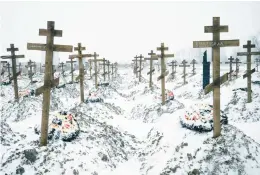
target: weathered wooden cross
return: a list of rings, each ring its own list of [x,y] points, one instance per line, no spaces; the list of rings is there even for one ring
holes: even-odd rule
[[[22,67],[21,63],[21,62],[17,65],[15,66],[18,66],[18,71],[21,72],[21,65]]]
[[[152,52],[154,51],[152,49],[150,53],[147,54],[150,55],[150,58],[144,58],[144,60],[149,60],[150,64],[150,71],[146,74],[149,75],[150,75],[149,82],[149,87],[151,88],[153,83],[152,80],[152,74],[155,70],[153,67],[153,60],[158,60],[158,55],[157,57],[156,53]]]
[[[175,77],[176,69],[177,65],[177,61],[175,60],[174,60],[170,62],[171,63],[167,65],[170,66],[171,66],[172,70],[172,73],[171,73],[173,80]]]
[[[73,67],[73,63],[77,61],[73,61],[74,58],[69,56],[70,61],[66,61],[66,63],[70,63],[71,64],[70,68],[71,66],[71,82],[73,85],[74,81],[74,73],[73,72],[75,71]]]
[[[146,60],[143,60],[144,57],[143,57],[141,53],[137,58],[141,58],[140,59],[136,61],[139,61],[139,70],[136,70],[136,72],[139,72],[139,82],[141,82],[141,71],[143,70],[142,66],[142,62]]]
[[[8,80],[11,81],[11,73],[10,68],[12,68],[10,65],[9,61],[4,67],[7,68],[8,72],[8,76],[6,76],[10,79]]]
[[[78,42],[78,47],[74,47],[74,51],[78,51],[78,54],[76,55],[70,55],[71,58],[78,58],[79,62],[79,72],[80,86],[81,102],[84,102],[84,70],[83,61],[82,59],[87,57],[91,57],[93,55],[89,54],[82,54],[82,51],[85,50],[85,47],[82,47],[80,42],[79,44]]]
[[[61,68],[61,72],[64,77],[64,71],[65,73],[64,69],[64,66],[66,66],[64,62],[61,62],[58,67]]]
[[[196,74],[195,69],[195,64],[197,64],[196,60],[194,58],[190,64],[192,64],[192,71],[193,73],[191,74],[195,75]]]
[[[138,63],[137,60],[138,56],[136,55],[134,58],[136,59],[131,61],[135,62],[134,63],[134,70],[133,71],[135,75],[136,73],[136,78],[138,78],[138,74],[137,71],[138,67]]]
[[[213,37],[212,41],[193,41],[193,48],[200,48],[211,47],[212,49],[213,71],[213,83],[210,84],[206,86],[204,91],[206,95],[207,94],[213,90],[213,137],[215,138],[219,136],[220,136],[221,132],[220,117],[220,85],[226,81],[227,81],[228,77],[227,78],[227,73],[220,77],[220,47],[237,46],[239,46],[239,40],[220,40],[220,32],[228,32],[228,26],[220,26],[220,18],[218,17],[213,17],[213,26],[205,26],[204,28],[204,32],[207,33],[213,33]]]
[[[47,44],[29,43],[27,45],[27,49],[30,50],[37,50],[44,51],[46,52],[45,61],[45,70],[44,81],[44,85],[36,90],[36,94],[40,94],[43,93],[42,113],[41,132],[40,142],[40,146],[45,146],[47,145],[48,133],[49,111],[50,105],[50,92],[51,88],[57,86],[58,82],[54,80],[52,80],[52,76],[53,54],[54,51],[58,52],[72,52],[73,46],[67,45],[58,45],[54,44],[54,37],[62,37],[62,30],[55,30],[54,28],[55,22],[53,21],[48,21],[47,24],[47,29],[39,29],[39,35],[42,36],[47,36],[46,43]]]
[[[30,59],[27,66],[24,67],[29,68],[29,70],[28,75],[31,81],[32,84],[32,78],[34,74],[32,71],[33,64],[31,63],[33,63]]]
[[[98,74],[97,67],[97,62],[99,61],[103,61],[103,59],[98,59],[96,58],[100,55],[96,54],[96,52],[94,52],[94,54],[89,56],[93,57],[95,58],[90,60],[93,62],[94,62],[94,66],[95,74],[94,72],[95,78],[95,87],[97,90],[98,86],[97,80],[98,76],[97,78]]]
[[[107,68],[108,72],[107,70],[108,77],[108,80],[110,80],[110,62],[111,61],[107,60]]]
[[[18,91],[17,75],[16,72],[16,59],[20,58],[24,58],[24,55],[15,55],[15,51],[18,51],[18,48],[16,48],[15,49],[14,44],[10,44],[10,48],[7,48],[7,51],[12,53],[11,54],[9,57],[9,55],[7,56],[1,56],[2,59],[11,59],[12,61],[12,69],[13,75],[14,85],[15,101],[18,101],[19,100]],[[9,74],[9,79],[10,77],[10,76]],[[9,72],[10,73],[10,69]]]
[[[243,48],[245,48],[248,50],[245,52],[239,52],[238,51],[237,56],[247,56],[247,73],[243,75],[243,78],[246,78],[247,76],[247,93],[248,97],[247,102],[250,103],[252,102],[251,89],[251,74],[255,72],[255,68],[251,70],[251,55],[260,55],[260,52],[251,52],[251,48],[255,48],[255,44],[251,44],[251,42],[249,39],[247,42],[247,45],[243,45]]]
[[[172,57],[174,57],[174,54],[165,54],[165,51],[169,50],[168,49],[168,47],[165,47],[163,42],[162,44],[161,42],[161,46],[159,47],[157,47],[157,51],[160,51],[161,53],[160,55],[156,55],[161,59],[161,74],[157,79],[157,81],[161,80],[161,85],[162,105],[165,105],[166,100],[165,97],[165,78],[169,73],[169,71],[166,71],[165,58]]]
[[[236,69],[236,79],[238,77],[239,69],[239,63],[241,63],[239,59],[237,58],[235,59]]]
[[[186,67],[190,67],[191,66],[186,64],[189,63],[185,60],[183,60],[181,65],[179,65],[179,67],[183,67],[183,76],[182,76],[184,81],[183,84],[185,85],[187,83],[186,80],[186,74],[187,76],[186,71]]]
[[[230,65],[230,69],[229,76],[230,77],[229,80],[232,80],[232,71],[233,73],[232,67],[232,63],[236,63],[232,61],[235,59],[231,56],[230,57],[229,59],[228,57],[229,62],[225,62],[225,64],[229,64]]]

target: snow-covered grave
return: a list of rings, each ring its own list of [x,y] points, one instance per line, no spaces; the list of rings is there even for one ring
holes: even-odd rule
[[[221,99],[221,110],[227,117],[228,123],[222,126],[222,135],[216,139],[212,138],[212,132],[198,132],[181,125],[186,113],[198,112],[210,110],[213,98],[211,94],[204,95],[202,88],[202,68],[198,64],[195,76],[187,77],[188,84],[182,85],[181,71],[177,71],[175,81],[166,83],[166,88],[174,93],[174,99],[168,101],[163,107],[158,99],[161,91],[159,82],[156,78],[161,74],[156,70],[153,76],[154,88],[149,90],[149,79],[144,75],[141,82],[136,78],[131,67],[119,68],[117,77],[106,86],[100,86],[98,91],[93,91],[94,87],[93,79],[85,82],[89,86],[84,86],[86,97],[90,93],[99,93],[105,101],[98,103],[79,103],[80,90],[78,83],[68,84],[63,88],[52,88],[49,127],[50,136],[47,147],[39,147],[39,137],[41,122],[42,95],[38,96],[21,97],[19,104],[13,101],[14,94],[12,85],[1,86],[1,166],[0,173],[5,174],[65,174],[120,175],[125,174],[138,175],[145,174],[149,175],[186,174],[239,174],[258,175],[260,171],[260,131],[259,127],[260,123],[259,107],[260,103],[260,86],[256,83],[252,83],[252,103],[247,103],[247,92],[242,89],[246,87],[246,79],[241,78],[245,71],[242,66],[239,74],[240,78],[224,83],[221,87]],[[18,78],[19,90],[41,87],[42,83],[31,84],[28,77]],[[206,115],[196,116],[193,121],[193,115],[189,116],[189,122],[193,122],[201,117],[207,125],[211,131],[211,110]],[[67,135],[70,124],[72,125],[69,132],[75,134],[73,140],[61,139]],[[255,72],[252,76],[252,82],[257,81],[260,76],[260,72]],[[221,75],[228,71],[228,65],[221,65]],[[149,66],[142,71],[149,72]],[[42,82],[43,76],[36,77]],[[191,69],[187,69],[188,74],[192,73]],[[63,124],[59,123],[62,119]]]

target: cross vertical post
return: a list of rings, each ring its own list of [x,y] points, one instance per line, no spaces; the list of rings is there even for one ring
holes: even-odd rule
[[[192,64],[192,69],[193,67],[192,71],[193,73],[191,74],[195,75],[196,74],[195,69],[195,64],[197,64],[196,60],[194,58],[190,64]]]
[[[36,94],[40,94],[43,93],[42,114],[41,129],[40,146],[45,146],[47,145],[48,133],[49,113],[50,105],[50,92],[51,88],[57,86],[58,82],[52,81],[52,73],[53,57],[53,53],[54,51],[67,52],[72,52],[72,46],[66,45],[58,45],[54,44],[54,37],[62,37],[62,31],[60,30],[55,30],[54,28],[55,22],[53,21],[48,21],[47,24],[47,29],[39,29],[39,35],[42,36],[46,36],[46,44],[31,43],[27,43],[27,49],[30,50],[37,50],[44,51],[46,52],[45,61],[44,85],[36,90]]]
[[[153,83],[152,80],[152,74],[155,70],[153,68],[153,60],[158,60],[158,58],[156,54],[157,53],[152,52],[154,51],[152,49],[150,53],[147,54],[150,55],[150,58],[144,58],[144,60],[149,60],[150,64],[150,70],[147,74],[151,75],[150,76],[149,81],[149,87],[151,88]]]
[[[251,42],[249,39],[247,42],[247,45],[243,45],[243,48],[245,48],[248,50],[245,52],[239,52],[238,51],[237,56],[247,56],[247,72],[244,76],[243,74],[243,78],[246,78],[247,76],[247,96],[248,94],[247,102],[250,103],[252,102],[251,89],[251,74],[255,72],[255,69],[252,69],[251,71],[251,55],[260,55],[260,52],[251,52],[251,48],[255,48],[255,44],[251,44]]]
[[[110,62],[111,61],[107,60],[107,64],[108,72],[108,80],[110,80],[110,72],[109,68],[110,66]]]
[[[185,60],[183,60],[182,63],[182,65],[179,65],[179,67],[183,67],[183,76],[184,84],[183,82],[184,86],[187,82],[186,81],[186,74],[187,76],[186,71],[186,67],[190,67],[191,66],[186,64],[189,63]]]
[[[239,59],[237,58],[235,59],[236,69],[236,78],[238,78],[239,68],[239,63],[241,63]]]
[[[193,48],[200,48],[211,47],[212,49],[213,71],[213,83],[206,86],[204,91],[206,95],[207,94],[213,90],[213,137],[215,138],[221,135],[220,114],[220,84],[226,81],[227,81],[227,74],[226,74],[221,77],[220,76],[220,47],[239,46],[239,40],[220,40],[220,32],[228,32],[228,26],[220,26],[220,17],[213,17],[213,26],[205,26],[204,28],[204,32],[207,33],[213,33],[213,36],[212,41],[193,41]]]
[[[15,55],[15,51],[18,51],[18,48],[16,48],[15,49],[14,44],[10,44],[10,48],[7,48],[8,53],[10,50],[11,54],[10,56],[1,56],[1,58],[6,59],[11,59],[12,61],[12,69],[13,75],[14,85],[15,101],[18,101],[19,98],[18,93],[18,85],[17,81],[16,68],[16,59],[19,58],[24,58],[24,55]],[[9,74],[10,74],[10,70],[9,69]],[[10,75],[9,76],[10,79]]]
[[[138,56],[136,55],[134,58],[136,59],[131,61],[135,62],[134,63],[134,73],[136,74],[136,78],[138,78],[137,67],[138,69],[138,61],[137,63],[138,59],[137,61]]]
[[[142,55],[141,53],[140,56],[136,57],[141,59],[139,59],[140,60],[136,60],[139,61],[139,70],[136,71],[139,72],[139,82],[141,82],[141,76],[142,66],[142,62],[146,60],[144,60],[141,58],[144,58]]]
[[[97,68],[97,62],[99,61],[103,61],[103,59],[98,59],[96,58],[100,55],[96,54],[96,52],[94,52],[94,54],[89,56],[93,57],[95,58],[90,60],[93,62],[94,62],[94,66],[95,74],[94,72],[95,78],[95,88],[97,89],[98,88],[97,77],[98,73]]]
[[[165,47],[163,42],[162,44],[161,42],[161,46],[159,47],[157,47],[157,51],[160,51],[161,53],[160,55],[156,55],[161,59],[161,74],[157,79],[157,80],[161,80],[161,85],[162,105],[165,105],[166,100],[165,97],[165,77],[168,75],[169,71],[166,71],[165,58],[170,57],[174,57],[174,54],[165,54],[165,51],[169,50],[168,49],[168,47]]]

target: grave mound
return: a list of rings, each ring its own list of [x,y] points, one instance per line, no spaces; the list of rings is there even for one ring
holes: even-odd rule
[[[212,105],[204,104],[195,104],[187,108],[186,109],[184,115],[180,116],[180,122],[182,126],[187,128],[193,130],[201,132],[205,132],[210,131],[213,129],[213,107]],[[226,114],[222,111],[220,112],[221,120],[221,124],[228,124],[228,119]]]

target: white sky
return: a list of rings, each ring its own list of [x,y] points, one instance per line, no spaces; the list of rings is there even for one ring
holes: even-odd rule
[[[172,53],[176,54],[176,59],[184,59],[191,60],[200,49],[192,49],[193,41],[206,40],[212,40],[212,34],[204,34],[204,26],[212,26],[212,16],[219,16],[221,25],[229,25],[229,33],[221,33],[221,39],[240,39],[240,47],[232,47],[225,49],[221,49],[222,54],[222,59],[226,59],[237,49],[241,50],[243,44],[260,30],[260,2],[0,2],[0,55],[10,54],[5,50],[13,42],[19,49],[18,54],[25,54],[27,60],[41,61],[43,57],[43,52],[39,51],[30,51],[26,49],[27,42],[40,43],[46,43],[46,37],[38,36],[39,28],[47,29],[47,21],[55,21],[55,29],[63,30],[63,36],[54,38],[54,43],[59,44],[63,44],[76,46],[79,41],[86,47],[85,53],[91,53],[96,52],[103,58],[122,63],[126,62],[130,63],[134,56],[141,54],[145,55],[153,49],[154,51],[163,41],[169,48],[168,53]],[[74,53],[59,53],[58,56],[62,62],[68,60],[68,55]],[[210,55],[211,49],[207,49]]]

